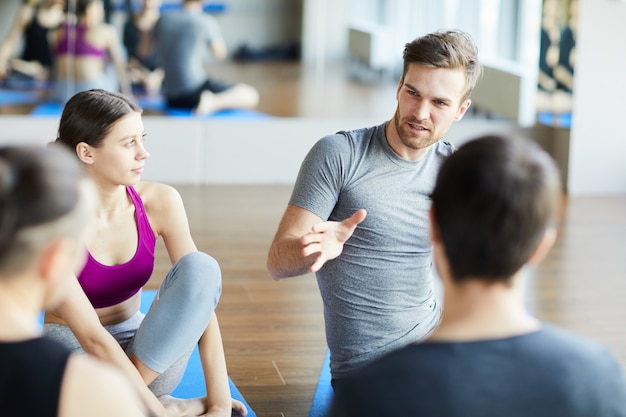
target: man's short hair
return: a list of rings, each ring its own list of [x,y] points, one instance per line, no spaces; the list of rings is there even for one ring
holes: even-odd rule
[[[407,73],[410,64],[414,63],[429,66],[434,68],[455,69],[461,69],[465,71],[466,77],[465,93],[461,101],[468,99],[475,87],[482,73],[482,68],[478,59],[478,49],[469,33],[458,30],[447,30],[434,32],[417,38],[405,45],[403,56],[404,63],[403,76]]]

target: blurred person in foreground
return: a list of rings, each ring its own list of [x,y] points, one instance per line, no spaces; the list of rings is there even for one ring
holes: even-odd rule
[[[58,146],[44,147],[2,146],[0,150],[0,368],[0,415],[10,417],[72,417],[147,416],[146,410],[130,383],[115,369],[85,355],[72,354],[68,348],[41,334],[41,314],[44,309],[55,308],[69,296],[73,272],[85,264],[86,244],[95,231],[95,218],[98,201],[94,185],[82,175],[80,166],[70,153]]]

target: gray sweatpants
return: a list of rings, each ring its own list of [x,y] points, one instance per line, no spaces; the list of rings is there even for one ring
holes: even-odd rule
[[[184,256],[174,265],[165,278],[147,314],[138,312],[126,321],[105,327],[116,339],[129,356],[132,352],[151,369],[161,374],[148,386],[156,396],[170,394],[177,387],[185,371],[190,355],[207,327],[221,295],[221,271],[216,260],[203,252],[193,252]],[[67,326],[55,324],[44,324],[44,331],[47,335],[59,341],[75,352],[83,352],[79,342]]]

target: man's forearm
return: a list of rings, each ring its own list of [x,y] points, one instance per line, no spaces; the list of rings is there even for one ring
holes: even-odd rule
[[[303,248],[299,238],[295,237],[285,238],[273,242],[268,255],[267,268],[270,275],[274,280],[278,280],[286,278],[304,275],[310,272],[310,268],[316,259],[315,255],[305,257],[302,253]]]

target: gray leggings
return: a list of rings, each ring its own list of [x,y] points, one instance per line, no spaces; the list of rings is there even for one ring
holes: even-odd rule
[[[177,387],[185,371],[190,355],[207,327],[221,295],[221,271],[216,260],[203,252],[192,252],[181,258],[172,268],[163,281],[147,314],[138,312],[126,321],[105,327],[116,339],[129,356],[133,352],[147,367],[161,374],[148,386],[156,396],[170,394]],[[61,342],[73,351],[82,352],[82,348],[72,332],[67,326],[55,324],[44,324],[44,333]]]

